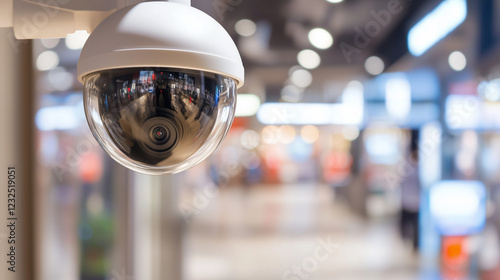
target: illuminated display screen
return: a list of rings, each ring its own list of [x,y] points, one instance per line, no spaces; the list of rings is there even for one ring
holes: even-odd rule
[[[486,189],[483,183],[476,181],[442,181],[432,186],[430,192],[430,209],[431,215],[438,227],[439,232],[443,235],[448,236],[470,235],[482,231],[486,220]]]

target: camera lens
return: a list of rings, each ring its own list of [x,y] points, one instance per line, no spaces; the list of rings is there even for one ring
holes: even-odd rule
[[[158,125],[151,130],[150,136],[153,142],[155,142],[162,143],[166,141],[169,136],[167,130],[164,126]]]
[[[150,119],[146,121],[142,125],[144,129],[148,134],[148,140],[142,143],[144,148],[155,153],[161,153],[170,151],[176,147],[180,139],[182,134],[181,129],[181,125],[176,122],[174,117],[169,117],[168,113],[167,115],[160,117],[155,117]],[[161,157],[161,154],[157,155]]]

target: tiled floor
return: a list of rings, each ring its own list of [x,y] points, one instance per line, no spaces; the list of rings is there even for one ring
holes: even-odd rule
[[[247,189],[232,187],[224,190],[215,197],[209,200],[207,206],[194,217],[187,229],[185,257],[186,261],[186,280],[266,280],[279,279],[301,280],[305,279],[316,280],[393,280],[418,279],[416,258],[399,239],[394,225],[387,223],[369,223],[353,215],[341,201],[336,200],[330,189],[325,186],[307,185],[288,185],[284,186],[260,186]]]

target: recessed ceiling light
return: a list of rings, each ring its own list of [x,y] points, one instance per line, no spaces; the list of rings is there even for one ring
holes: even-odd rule
[[[257,29],[256,23],[248,19],[241,19],[243,20],[239,20],[235,25],[235,29],[236,31],[240,36],[247,37],[254,35]]]
[[[376,56],[372,56],[367,59],[365,63],[365,68],[368,73],[372,75],[376,76],[382,73],[385,69],[385,65],[382,59]]]
[[[300,65],[305,68],[308,69],[314,69],[318,67],[320,65],[321,61],[319,54],[312,50],[307,49],[305,50],[304,50],[299,53],[297,58]]]
[[[57,67],[59,63],[59,57],[57,53],[53,51],[44,51],[37,57],[36,62],[36,66],[39,71],[46,71],[51,70]]]
[[[462,52],[458,51],[454,51],[456,52],[451,53],[449,57],[449,64],[452,69],[456,71],[462,71],[467,65],[467,60],[465,56]]]
[[[333,44],[334,40],[331,34],[326,30],[322,28],[315,28],[310,31],[308,35],[309,40],[313,46],[314,46],[319,49],[326,49],[330,48]]]
[[[313,78],[312,74],[308,71],[304,69],[301,69],[294,71],[290,77],[291,82],[295,85],[300,88],[305,88],[309,87],[312,83],[313,82]]]

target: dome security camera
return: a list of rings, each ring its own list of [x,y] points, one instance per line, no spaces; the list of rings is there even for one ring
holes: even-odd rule
[[[117,162],[130,169],[147,174],[156,175],[181,172],[203,161],[215,150],[228,133],[234,117],[236,101],[236,89],[242,87],[244,82],[244,68],[237,48],[229,35],[220,24],[208,15],[192,7],[190,0],[140,1],[109,0],[95,1],[54,1],[6,0],[0,4],[0,27],[13,27],[13,35],[19,39],[50,38],[64,37],[68,34],[83,29],[91,34],[82,50],[77,69],[79,81],[84,84],[84,107],[88,123],[94,136],[106,152]],[[131,2],[141,3],[114,11],[119,7]]]
[[[84,107],[88,123],[93,134],[104,150],[116,161],[126,167],[138,172],[153,175],[178,173],[196,165],[208,157],[224,139],[230,128],[234,117],[236,101],[236,89],[244,84],[244,70],[240,55],[232,39],[220,24],[203,12],[190,6],[190,1],[169,1],[145,2],[118,10],[102,21],[91,34],[82,50],[78,65],[78,78],[84,85]]]

